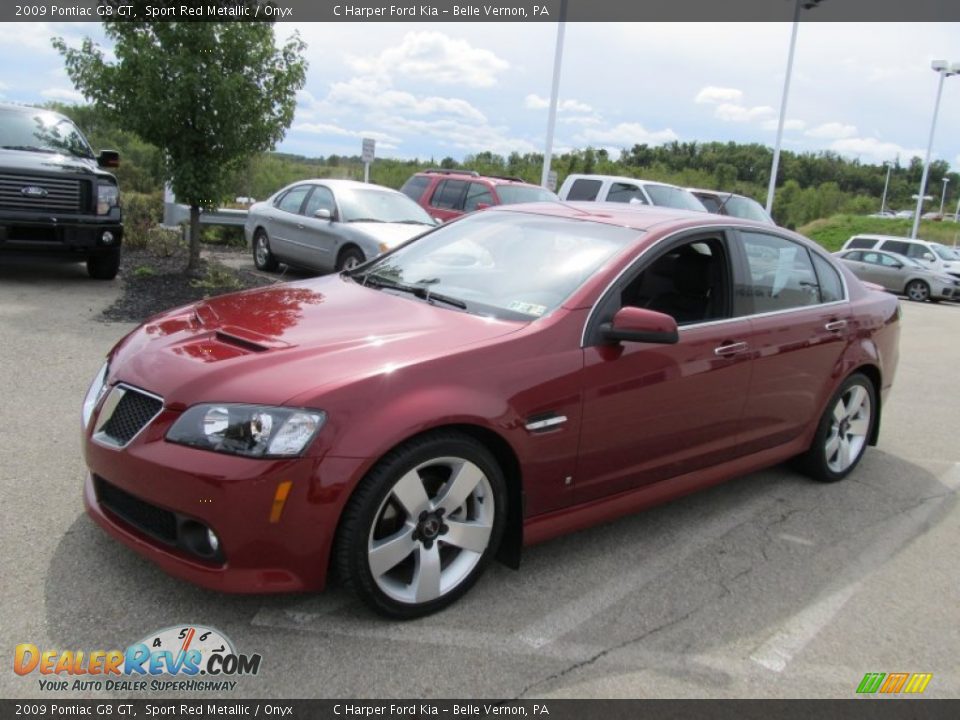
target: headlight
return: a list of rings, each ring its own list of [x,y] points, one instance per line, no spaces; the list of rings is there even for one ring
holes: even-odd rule
[[[105,215],[109,213],[111,209],[119,205],[119,195],[118,186],[114,184],[100,181],[97,187],[97,215]]]
[[[301,454],[323,426],[327,414],[317,410],[224,403],[196,405],[190,408],[175,422],[166,435],[168,441],[213,451],[258,458],[269,457],[293,457]]]
[[[107,388],[105,383],[108,372],[108,363],[105,362],[95,377],[88,390],[83,402],[82,411],[82,421],[84,429],[88,426],[94,410]]]

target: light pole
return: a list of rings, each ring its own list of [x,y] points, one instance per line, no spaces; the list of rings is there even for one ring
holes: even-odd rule
[[[553,141],[555,129],[558,100],[559,85],[564,41],[567,0],[561,0],[556,42],[552,84],[543,164],[541,182],[542,187],[548,187],[551,166]]]
[[[886,200],[890,177],[893,164],[889,161],[885,161],[884,163],[887,167],[886,179],[882,197],[881,206],[880,212],[883,213],[886,209]]]
[[[938,87],[925,160],[911,234],[911,238],[917,239],[918,229],[929,170],[930,158],[944,82],[946,77],[960,73],[960,63],[954,63],[950,65],[944,60],[935,60],[931,63],[931,67],[939,76]]]
[[[947,187],[951,179],[945,176],[942,180],[943,184],[943,188],[939,213],[942,218],[943,215],[946,195],[947,193]]]
[[[793,63],[800,13],[801,9],[813,9],[826,0],[796,0],[787,65],[779,117],[766,204],[766,213],[771,214],[775,191],[776,181],[779,163],[783,131]]]

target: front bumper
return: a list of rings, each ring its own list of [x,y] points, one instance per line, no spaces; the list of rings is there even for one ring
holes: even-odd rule
[[[120,246],[123,238],[123,226],[119,218],[119,212],[110,216],[69,215],[65,216],[39,216],[35,214],[3,212],[0,216],[0,251],[85,257],[106,252]],[[111,242],[105,242],[104,233],[110,233]]]
[[[162,436],[176,414],[166,410],[125,449],[106,447],[85,436],[85,453],[89,473],[85,484],[84,501],[88,514],[110,534],[172,575],[210,589],[235,593],[260,593],[322,590],[325,585],[330,554],[340,513],[365,460],[340,458],[305,458],[278,461],[241,458],[166,443]],[[104,483],[148,507],[149,512],[173,517],[180,528],[185,521],[214,530],[221,544],[217,557],[201,557],[176,538],[172,541],[142,521],[144,514],[116,512],[110,498],[102,498]],[[270,522],[277,486],[286,481],[293,483],[278,521]]]

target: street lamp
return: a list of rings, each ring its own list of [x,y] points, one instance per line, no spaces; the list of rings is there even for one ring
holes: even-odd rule
[[[766,204],[767,215],[771,214],[773,204],[781,147],[790,82],[800,14],[801,9],[813,9],[826,0],[796,0],[794,12],[793,24],[783,91],[781,101],[777,132]]]
[[[911,234],[911,238],[916,239],[918,231],[923,201],[929,169],[930,158],[944,82],[945,78],[960,73],[960,63],[954,63],[950,66],[946,60],[935,60],[931,63],[931,67],[939,76],[938,87],[925,160]]]
[[[947,192],[947,186],[951,179],[945,176],[942,180],[943,184],[943,188],[939,213],[941,217],[943,216],[945,200]]]
[[[549,187],[553,144],[557,113],[559,88],[566,20],[567,0],[561,0],[556,42],[551,93],[548,115],[548,121],[541,181],[542,187]]]
[[[881,206],[880,212],[883,213],[886,209],[886,200],[890,177],[893,164],[889,161],[885,161],[883,164],[887,167],[887,171],[886,175],[885,184],[882,197]]]

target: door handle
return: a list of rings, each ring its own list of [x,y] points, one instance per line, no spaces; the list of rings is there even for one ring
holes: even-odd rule
[[[826,323],[824,327],[827,331],[836,333],[846,329],[847,325],[847,320],[836,320]]]
[[[725,357],[738,354],[747,350],[748,346],[746,342],[737,342],[722,345],[715,348],[714,353],[716,356]]]

